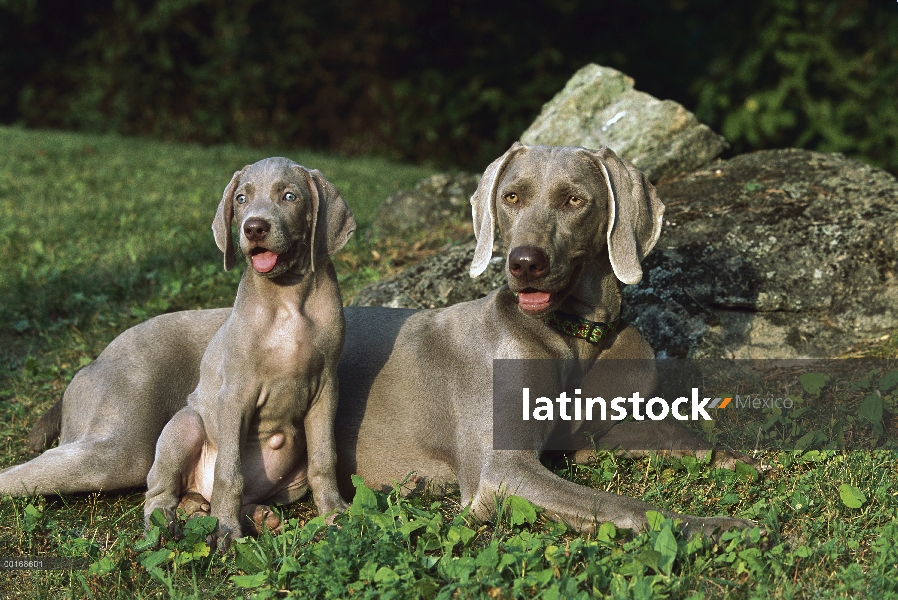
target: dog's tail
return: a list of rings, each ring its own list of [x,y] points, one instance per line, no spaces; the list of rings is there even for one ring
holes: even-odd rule
[[[62,399],[59,399],[46,413],[41,416],[30,432],[28,438],[28,446],[34,452],[40,452],[50,446],[54,441],[58,439],[61,431],[62,411]]]

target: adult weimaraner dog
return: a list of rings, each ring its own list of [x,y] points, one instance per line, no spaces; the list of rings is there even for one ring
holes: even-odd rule
[[[614,358],[650,359],[653,351],[636,330],[620,321],[620,282],[634,283],[642,279],[640,263],[659,238],[663,206],[644,175],[609,150],[524,146],[517,143],[488,167],[471,201],[478,244],[471,269],[472,276],[482,272],[492,257],[495,229],[500,230],[508,284],[480,299],[440,309],[418,311],[371,307],[345,308],[347,336],[339,368],[340,396],[336,427],[338,481],[345,496],[351,492],[350,474],[359,473],[374,488],[390,487],[410,474],[438,485],[457,482],[463,502],[471,502],[474,516],[485,519],[493,512],[497,493],[515,493],[546,509],[546,515],[586,531],[607,520],[622,528],[643,528],[651,504],[587,487],[557,477],[540,463],[540,456],[559,421],[518,421],[509,423],[527,448],[497,451],[493,443],[493,359],[501,358],[587,359],[599,372],[614,374]],[[180,409],[199,378],[199,363],[206,345],[230,313],[229,308],[162,315],[123,333],[90,365],[77,374],[63,398],[39,422],[29,439],[36,447],[55,437],[61,425],[60,446],[21,466],[0,474],[0,492],[13,493],[35,490],[42,493],[122,488],[141,485],[152,461],[154,443],[166,422]],[[691,434],[666,422],[641,421],[596,429],[597,444],[615,447],[637,439],[652,440],[656,448],[675,447]],[[564,312],[593,323],[589,340],[562,333],[548,324],[547,316]],[[679,516],[690,533],[751,525],[748,521],[727,517]],[[652,372],[641,377],[642,394],[651,391]]]
[[[188,491],[210,500],[211,513],[219,523],[212,541],[226,546],[243,532],[241,514],[253,518],[261,502],[289,503],[301,498],[310,487],[319,512],[324,515],[346,508],[337,486],[334,420],[338,402],[337,366],[344,342],[343,308],[334,268],[328,256],[342,247],[356,228],[352,213],[333,185],[316,171],[310,171],[288,159],[270,157],[236,172],[224,192],[211,228],[228,270],[236,265],[236,253],[232,236],[232,222],[237,224],[239,247],[247,263],[231,313],[212,339],[200,363],[200,380],[184,407],[167,423],[156,445],[155,461],[148,475],[145,517],[148,528],[153,510],[162,509],[173,535],[178,533],[176,507]]]

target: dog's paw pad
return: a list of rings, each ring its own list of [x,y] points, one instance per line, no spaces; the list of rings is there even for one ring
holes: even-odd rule
[[[200,494],[196,492],[188,492],[182,497],[177,509],[184,512],[188,518],[193,518],[203,516],[208,516],[210,513],[210,503]]]
[[[259,535],[265,528],[274,533],[280,533],[281,529],[281,520],[279,516],[267,506],[263,505],[259,505],[255,507],[251,516],[253,526],[255,530],[255,534]]]

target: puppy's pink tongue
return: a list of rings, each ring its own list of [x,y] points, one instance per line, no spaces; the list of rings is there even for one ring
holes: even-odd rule
[[[518,296],[520,307],[525,310],[532,311],[537,311],[545,308],[550,304],[551,294],[546,292],[520,292]]]
[[[253,269],[260,273],[266,273],[272,270],[276,264],[279,255],[270,251],[266,251],[254,255],[251,257]]]

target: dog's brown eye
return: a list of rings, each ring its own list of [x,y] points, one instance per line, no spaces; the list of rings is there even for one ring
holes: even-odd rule
[[[290,192],[287,192],[284,197],[285,200],[289,202],[294,202],[296,199],[296,195]]]
[[[571,196],[568,200],[568,204],[575,207],[579,206],[583,204],[583,200],[580,198],[575,196]]]
[[[244,194],[241,194],[237,195],[236,200],[238,204],[242,204],[246,202],[246,197]]]
[[[517,194],[513,193],[508,193],[503,196],[505,201],[511,204],[515,204],[519,202],[519,198]]]

